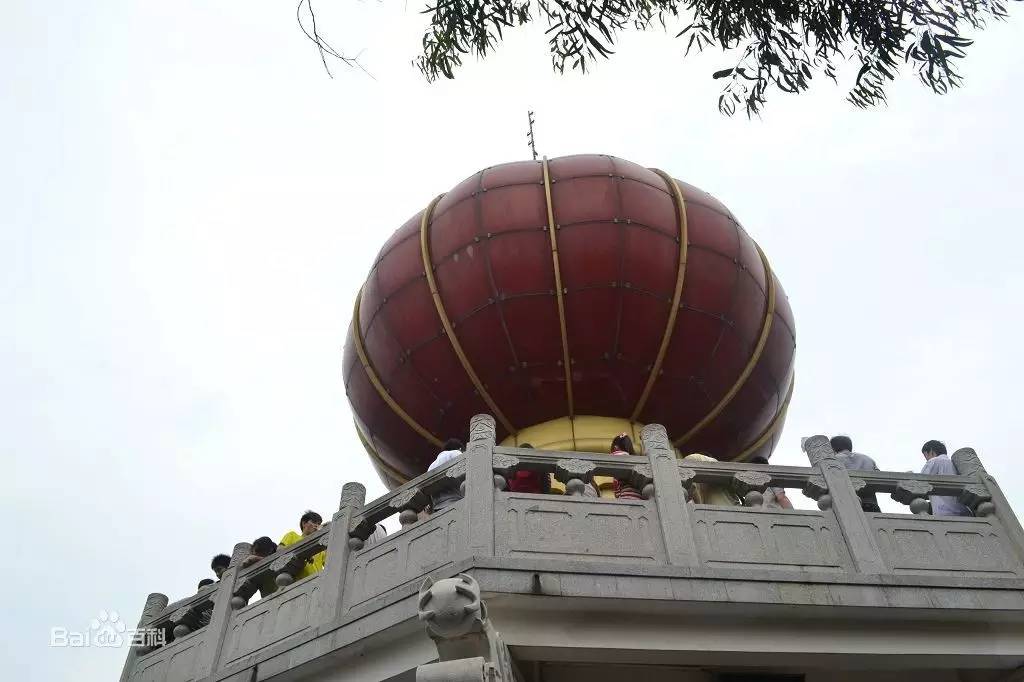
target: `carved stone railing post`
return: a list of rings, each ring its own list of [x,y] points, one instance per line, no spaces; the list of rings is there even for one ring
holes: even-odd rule
[[[333,516],[329,533],[327,554],[325,567],[319,578],[319,615],[316,620],[323,625],[333,622],[340,613],[348,561],[351,550],[349,534],[353,519],[365,504],[366,488],[359,482],[347,482],[343,486],[338,510]]]
[[[162,610],[166,608],[169,600],[165,594],[157,593],[152,593],[147,596],[139,621],[137,631],[150,626],[152,621]],[[126,682],[134,671],[135,665],[139,656],[148,652],[150,647],[140,643],[133,642],[130,647],[120,680]]]
[[[972,509],[976,515],[982,517],[994,514],[999,519],[1016,548],[1018,556],[1024,561],[1024,529],[996,481],[985,469],[975,450],[971,448],[962,448],[953,453],[951,458],[957,471],[962,475],[974,477],[985,490],[972,486],[965,486],[959,500]]]
[[[675,454],[664,427],[659,424],[649,424],[642,429],[641,436],[644,452],[649,460],[653,482],[653,493],[656,504],[668,561],[671,565],[696,566],[700,563],[696,548],[690,510],[682,483]]]
[[[230,603],[237,587],[236,581],[242,561],[251,553],[251,543],[241,542],[234,546],[229,567],[221,576],[214,599],[213,611],[208,625],[203,629],[205,633],[200,655],[193,673],[195,679],[203,679],[211,675],[219,663],[230,619],[235,615]]]
[[[480,414],[471,418],[469,440],[465,456],[467,461],[466,465],[464,511],[466,517],[469,541],[469,555],[474,556],[494,556],[494,508],[495,486],[493,470],[493,459],[496,434],[495,420],[490,415]]]
[[[820,434],[809,438],[805,441],[803,447],[811,464],[817,468],[823,477],[831,502],[831,506],[847,544],[856,570],[862,573],[877,574],[886,573],[886,568],[869,522],[862,510],[861,503],[846,469],[842,463],[837,459],[828,439]]]

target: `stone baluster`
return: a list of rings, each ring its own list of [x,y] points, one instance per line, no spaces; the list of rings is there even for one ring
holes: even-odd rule
[[[169,619],[173,626],[172,632],[174,639],[180,639],[186,636],[196,629],[198,624],[198,615],[194,607],[182,607],[174,612]]]
[[[150,627],[154,618],[168,605],[168,598],[165,594],[157,593],[152,593],[147,596],[137,627],[137,632],[145,632],[145,628]],[[120,680],[126,682],[133,673],[138,657],[152,650],[150,643],[146,641],[132,641]]]
[[[495,454],[493,457],[493,479],[495,490],[507,490],[507,480],[514,476],[519,467],[520,462],[518,458],[514,456],[501,454]]]
[[[310,559],[304,557],[297,551],[288,550],[280,551],[273,556],[277,557],[270,565],[270,569],[275,575],[275,583],[280,587],[286,587],[294,583],[299,574],[305,567]],[[327,549],[327,535],[322,535],[314,548],[308,548],[307,552],[312,549],[313,554]]]
[[[695,504],[694,495],[696,488],[696,482],[697,474],[695,470],[685,466],[681,461],[677,463],[677,469],[683,493],[684,500],[691,504]]]
[[[495,420],[490,415],[480,414],[471,418],[469,440],[466,453],[465,496],[463,506],[469,538],[469,555],[474,556],[494,556],[494,502],[495,492],[493,466],[493,459],[496,434]]]
[[[595,465],[589,461],[578,459],[560,459],[555,464],[555,479],[565,484],[567,495],[579,497],[583,496],[586,486],[592,481]]]
[[[856,570],[861,573],[881,574],[887,571],[867,516],[863,513],[860,501],[845,467],[836,457],[828,439],[821,435],[815,435],[805,441],[803,447],[810,462],[820,472],[831,500],[830,505],[846,541]]]
[[[763,503],[763,494],[771,482],[771,475],[766,472],[758,471],[741,471],[734,474],[732,478],[732,487],[747,507],[760,508]]]
[[[650,464],[646,463],[633,466],[628,479],[628,484],[640,492],[643,499],[648,500],[653,499],[655,492],[655,488],[653,480],[653,470]]]
[[[813,475],[808,478],[805,484],[802,491],[805,496],[810,498],[816,500],[818,508],[822,511],[826,511],[832,508],[833,501],[824,477],[819,475]]]
[[[961,493],[960,500],[974,511],[975,515],[981,517],[994,515],[999,519],[1016,548],[1019,558],[1024,562],[1024,529],[996,481],[985,469],[975,450],[971,448],[961,448],[954,452],[951,458],[957,471],[962,475],[973,477],[978,481],[978,485],[967,485]]]
[[[896,491],[891,496],[896,501],[909,506],[912,513],[916,515],[931,515],[929,497],[933,488],[929,483],[917,480],[906,480],[898,482]]]
[[[350,532],[354,519],[365,504],[366,488],[359,482],[348,482],[343,485],[338,511],[332,517],[327,546],[327,558],[325,567],[320,577],[319,600],[319,616],[314,619],[322,624],[329,624],[340,616],[344,597],[343,593],[349,558],[352,548]]]
[[[687,495],[674,452],[665,429],[661,424],[649,424],[642,429],[641,436],[644,451],[649,460],[653,488],[652,492],[657,506],[659,521],[669,564],[682,566],[696,566],[700,564],[694,539],[690,508],[687,502]],[[693,480],[692,474],[689,481]]]
[[[242,561],[251,554],[251,543],[241,542],[234,546],[229,567],[221,576],[213,601],[214,605],[209,624],[203,630],[203,639],[198,660],[193,672],[194,679],[203,679],[210,676],[219,662],[228,626],[233,613],[231,601],[237,588],[237,579]]]
[[[399,521],[403,529],[415,524],[419,521],[419,512],[425,508],[430,500],[418,487],[412,487],[392,497],[388,506],[399,513]]]

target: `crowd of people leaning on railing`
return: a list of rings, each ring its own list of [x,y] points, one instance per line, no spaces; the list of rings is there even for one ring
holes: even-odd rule
[[[323,518],[316,511],[306,511],[299,518],[299,531],[290,530],[276,543],[268,536],[262,536],[252,542],[250,555],[242,561],[241,567],[246,568],[317,532],[323,524]],[[517,470],[506,482],[505,489],[510,492],[545,494],[553,492],[551,474],[528,470]],[[954,475],[958,474],[943,442],[929,439],[921,448],[925,461],[921,473],[932,475]],[[878,467],[871,457],[854,451],[851,437],[839,435],[831,438],[830,443],[838,459],[850,470],[878,471]],[[741,505],[740,497],[727,485],[702,483],[694,486],[691,499],[696,503],[719,505]],[[971,511],[954,496],[930,495],[931,514],[938,516],[972,516]],[[429,466],[428,471],[435,469],[462,455],[466,447],[461,440],[451,438],[444,443],[440,452]],[[462,498],[463,492],[453,486],[433,494],[428,508],[422,514],[438,512]],[[769,487],[764,491],[762,507],[786,510],[794,508],[783,487]],[[642,493],[625,480],[609,479],[610,489],[617,499],[642,499]],[[611,440],[609,454],[627,456],[637,454],[628,433],[621,433]],[[299,580],[323,570],[327,553],[322,551],[310,557],[295,579]],[[218,579],[228,569],[231,558],[223,553],[214,556],[210,567]],[[873,492],[859,491],[863,511],[880,512],[878,502]],[[268,573],[258,580],[261,597],[265,597],[278,589],[273,575]],[[583,488],[583,497],[602,497],[597,481],[589,481]],[[366,545],[372,544],[386,536],[384,527],[378,524]],[[695,453],[683,457],[683,461],[717,461],[712,456]],[[755,464],[769,464],[765,457],[755,457],[748,461]],[[199,590],[215,581],[208,578],[199,582]],[[533,449],[530,443],[521,443],[518,448]]]
[[[301,516],[299,522],[299,531],[290,530],[276,543],[268,536],[257,537],[251,544],[250,554],[241,561],[240,568],[245,569],[314,534],[324,525],[320,514],[308,509]],[[321,551],[309,558],[294,579],[299,580],[323,570],[326,562],[326,552]],[[273,573],[266,572],[257,578],[260,596],[265,597],[277,590],[278,586]],[[218,581],[230,565],[231,557],[225,554],[216,554],[209,565]],[[387,535],[382,524],[376,524],[374,531],[366,541],[367,545],[375,543]],[[199,614],[199,627],[207,624],[212,610],[208,609]],[[216,582],[210,578],[204,578],[197,583],[199,590]]]

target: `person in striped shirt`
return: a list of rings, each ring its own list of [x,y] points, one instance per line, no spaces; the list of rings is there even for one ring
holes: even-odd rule
[[[632,441],[629,435],[625,432],[619,434],[612,440],[610,448],[610,454],[615,455],[632,456],[636,454]],[[614,491],[616,499],[630,499],[637,500],[642,499],[641,493],[627,482],[617,479],[616,478],[615,483]]]

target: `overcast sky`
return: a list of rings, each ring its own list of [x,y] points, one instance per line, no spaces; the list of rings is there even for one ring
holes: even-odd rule
[[[540,32],[519,32],[488,62],[463,68],[456,81],[427,85],[411,65],[424,21],[409,5],[323,1],[322,24],[333,41],[361,55],[375,79],[339,66],[332,81],[295,24],[292,2],[170,2],[6,2],[0,24],[0,216],[0,391],[3,537],[7,540],[0,660],[6,679],[108,681],[120,674],[124,649],[48,649],[50,627],[84,630],[101,609],[116,611],[133,627],[147,592],[190,595],[214,554],[262,534],[281,536],[308,506],[330,516],[345,480],[362,480],[372,498],[384,492],[355,437],[341,379],[341,352],[355,294],[385,238],[433,197],[484,166],[524,158],[526,110],[536,110],[538,147],[543,154],[606,153],[665,170],[718,196],[764,248],[792,303],[797,325],[797,385],[776,463],[803,464],[799,436],[844,431],[885,470],[919,470],[924,439],[974,446],[1017,507],[1024,509],[1018,457],[1022,272],[1020,95],[1024,25],[1018,17],[983,34],[964,67],[968,86],[941,99],[908,78],[892,89],[888,108],[860,113],[843,101],[843,91],[823,81],[801,97],[773,95],[762,120],[720,117],[710,71],[730,64],[722,57],[681,60],[681,44],[658,34],[626,37],[616,58],[585,77],[552,75]]]

